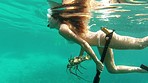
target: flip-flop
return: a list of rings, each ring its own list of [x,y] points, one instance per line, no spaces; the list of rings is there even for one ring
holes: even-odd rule
[[[141,64],[140,68],[141,68],[148,71],[148,66],[146,66],[143,64]]]

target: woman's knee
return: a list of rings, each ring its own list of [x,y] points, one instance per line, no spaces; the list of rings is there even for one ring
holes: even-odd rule
[[[145,37],[141,40],[143,41],[142,48],[146,48],[148,45],[148,36],[146,37]]]
[[[143,38],[139,39],[139,40],[137,48],[139,49],[143,49],[147,47],[148,45],[148,40],[145,40],[145,38]]]
[[[118,69],[115,67],[111,68],[109,68],[107,69],[109,73],[113,74],[117,74],[118,73]]]
[[[106,67],[108,72],[112,74],[116,74],[118,70],[115,64],[114,65],[112,64],[107,64],[105,65]]]

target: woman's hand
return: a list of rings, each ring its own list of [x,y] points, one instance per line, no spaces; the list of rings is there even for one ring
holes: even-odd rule
[[[98,63],[96,65],[97,70],[100,70],[98,71],[102,72],[104,65],[103,66],[102,62],[98,61]]]

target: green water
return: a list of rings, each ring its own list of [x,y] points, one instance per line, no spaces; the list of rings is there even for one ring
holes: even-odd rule
[[[76,77],[66,72],[66,67],[68,59],[71,55],[75,56],[78,55],[80,47],[76,44],[72,44],[68,42],[58,34],[57,30],[52,30],[47,27],[47,20],[46,15],[48,6],[46,0],[1,0],[0,3],[0,83],[90,83],[92,82],[87,82]],[[90,24],[96,24],[96,26],[92,26],[91,29],[93,32],[99,30],[101,26],[106,26],[111,29],[115,29],[117,34],[118,33],[123,35],[127,35],[137,37],[143,37],[148,35],[148,5],[127,5],[123,4],[121,5],[117,5],[123,8],[117,8],[117,10],[131,10],[124,12],[116,12],[108,13],[103,11],[107,11],[102,9],[103,15],[99,9],[94,12],[94,18],[91,19]],[[138,66],[142,63],[148,65],[148,60],[147,62],[148,56],[148,48],[141,50],[114,50],[116,64],[133,65]],[[148,74],[140,74],[136,73],[128,74],[111,74],[107,72],[106,67],[101,75],[101,83],[148,83]],[[81,76],[91,81],[92,81],[95,74],[95,65],[92,61],[88,61],[81,64],[88,70],[80,69],[83,73]],[[99,54],[94,46],[93,48],[100,59]],[[137,14],[145,14],[142,16],[137,16]],[[96,18],[101,16],[101,18]],[[61,1],[56,1],[59,2]]]

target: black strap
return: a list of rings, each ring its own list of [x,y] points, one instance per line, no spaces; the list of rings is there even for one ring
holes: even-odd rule
[[[143,64],[141,64],[140,68],[144,69],[144,70],[148,71],[148,66],[147,66]]]
[[[115,31],[114,29],[111,33],[107,34],[105,38],[106,38],[106,41],[105,46],[103,51],[102,56],[100,61],[103,63],[108,49],[108,47],[112,38],[113,32]],[[97,70],[96,76],[94,78],[93,83],[99,83],[100,81],[100,77],[101,71]]]

